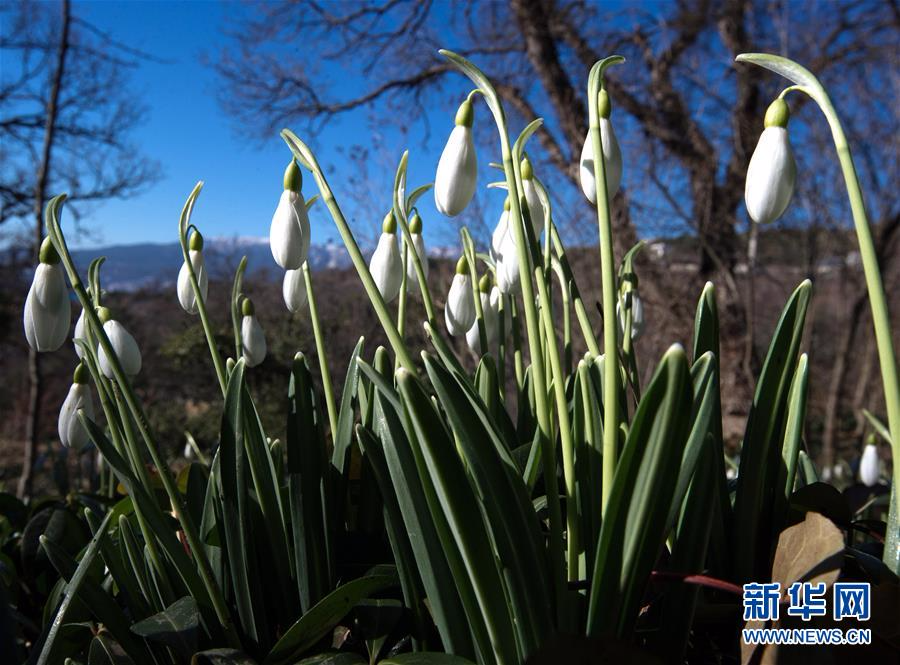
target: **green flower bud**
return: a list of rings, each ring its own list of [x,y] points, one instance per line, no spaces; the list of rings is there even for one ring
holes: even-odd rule
[[[417,212],[414,213],[409,222],[409,229],[410,233],[417,234],[421,234],[423,225],[420,217]]]
[[[192,251],[202,251],[204,243],[203,237],[199,231],[194,230],[190,237],[189,244],[189,249]]]
[[[226,360],[226,371],[228,375],[230,375],[234,368],[236,364],[236,363],[233,357],[228,357]]]
[[[455,272],[460,275],[464,275],[468,274],[469,270],[468,262],[466,256],[461,256],[457,262]]]
[[[382,227],[383,233],[392,234],[396,234],[396,221],[393,214],[393,211],[389,211],[386,215],[383,221]]]
[[[110,309],[106,307],[97,307],[97,315],[102,325],[113,319]]]
[[[485,273],[479,280],[479,289],[481,293],[489,294],[493,285],[493,281],[489,273]]]
[[[302,174],[296,162],[292,159],[285,169],[283,180],[284,190],[288,191],[292,191],[299,194],[301,192],[302,184]]]
[[[611,114],[611,104],[608,93],[605,89],[601,89],[598,96],[598,113],[599,117],[608,119]]]
[[[245,297],[241,304],[241,310],[243,316],[254,316],[255,312],[255,309],[251,299],[249,297]]]
[[[510,211],[511,207],[511,203],[508,195],[504,201],[504,203],[503,207],[504,211]]]
[[[523,180],[532,180],[534,175],[532,166],[527,156],[522,159],[521,165],[521,175]]]
[[[45,237],[42,242],[39,253],[39,259],[40,263],[49,264],[57,264],[60,262],[60,258],[49,237]]]
[[[473,124],[474,115],[474,111],[472,103],[470,100],[466,99],[459,107],[455,119],[455,124],[458,126],[463,126],[471,128]]]
[[[79,363],[76,367],[73,376],[73,383],[83,385],[88,383],[90,377],[89,372],[83,363]]]
[[[765,128],[772,127],[786,127],[790,118],[790,111],[789,107],[784,99],[778,98],[771,103],[768,108],[765,115],[764,124]]]

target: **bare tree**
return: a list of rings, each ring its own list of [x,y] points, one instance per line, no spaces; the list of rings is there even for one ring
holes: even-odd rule
[[[85,204],[134,195],[158,178],[158,165],[144,158],[126,139],[145,113],[143,107],[136,103],[127,86],[127,71],[147,56],[121,44],[72,13],[69,0],[56,5],[23,2],[4,6],[0,47],[4,63],[0,89],[0,225],[12,222],[33,223],[30,263],[36,260],[44,233],[43,210],[49,192],[66,191],[69,195],[69,212],[77,219]],[[40,417],[43,385],[39,355],[29,349],[29,399],[23,467],[18,488],[20,496],[30,495],[35,448],[41,435]]]

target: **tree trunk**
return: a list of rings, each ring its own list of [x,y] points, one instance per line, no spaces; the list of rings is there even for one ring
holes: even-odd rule
[[[69,31],[71,19],[70,0],[63,0],[59,42],[57,52],[56,65],[46,109],[45,129],[41,159],[38,168],[34,192],[35,235],[34,256],[34,263],[37,263],[44,232],[42,214],[50,170],[52,151],[61,85],[69,43]],[[17,488],[19,497],[25,499],[30,496],[33,482],[33,469],[35,452],[40,434],[40,414],[43,390],[40,359],[34,349],[29,348],[29,379],[30,383],[27,428],[22,471]]]

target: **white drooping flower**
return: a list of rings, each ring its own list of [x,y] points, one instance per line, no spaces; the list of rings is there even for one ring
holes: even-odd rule
[[[40,249],[39,260],[25,303],[23,318],[26,339],[31,348],[39,352],[48,352],[58,350],[65,342],[71,323],[71,306],[65,282],[65,275],[58,255],[49,238],[45,238]]]
[[[75,371],[73,381],[61,408],[58,420],[58,433],[61,444],[65,447],[79,451],[84,449],[90,441],[90,436],[78,418],[78,411],[83,410],[86,417],[93,420],[95,416],[94,406],[88,383],[88,372],[83,365],[79,364]]]
[[[402,260],[396,239],[396,222],[392,212],[389,212],[385,218],[382,227],[383,231],[370,261],[369,270],[378,289],[386,303],[393,301],[398,295],[402,284],[403,274]]]
[[[464,334],[470,329],[475,321],[476,314],[468,263],[464,256],[457,262],[455,275],[452,280],[445,307],[445,320],[449,334],[453,336]]]
[[[267,346],[264,332],[255,314],[255,309],[252,302],[249,298],[244,298],[242,305],[242,321],[241,330],[243,354],[243,358],[247,367],[254,367],[262,363],[266,356]]]
[[[270,230],[270,245],[273,256],[277,264],[285,270],[299,269],[306,260],[310,243],[310,227],[306,207],[301,193],[302,179],[301,172],[293,159],[284,172],[284,189],[272,219]]]
[[[879,460],[877,447],[875,443],[870,442],[865,445],[859,467],[859,473],[860,481],[868,487],[873,487],[878,483],[879,475]]]
[[[519,261],[519,255],[512,233],[507,233],[506,238],[496,262],[496,267],[497,287],[501,293],[505,294],[516,293],[520,284]]]
[[[303,272],[303,268],[295,270],[289,270],[285,272],[283,283],[283,297],[286,307],[290,312],[295,313],[305,306],[307,299],[307,294]]]
[[[413,247],[420,260],[424,275],[427,281],[429,266],[428,258],[422,234],[422,222],[418,213],[414,213],[409,222],[409,229]],[[411,252],[407,257],[407,290],[412,293],[418,289],[418,278]]]
[[[142,361],[141,353],[134,338],[121,323],[112,318],[110,310],[105,307],[100,307],[97,313],[106,334],[124,373],[131,378],[140,372]],[[98,347],[98,359],[101,372],[108,378],[114,378],[113,366],[104,349],[102,343]]]
[[[630,300],[631,318],[631,339],[636,340],[640,338],[644,331],[644,314],[642,300],[636,290],[630,290],[625,294],[624,298]],[[622,310],[622,301],[617,301],[616,311],[619,324],[620,334],[625,335],[625,315]]]
[[[83,308],[75,325],[73,335],[73,344],[76,354],[80,360],[84,357],[84,352],[81,346],[75,341],[80,340],[87,343],[87,338],[85,332],[85,312]]]
[[[452,217],[461,213],[469,203],[474,195],[477,179],[477,160],[472,133],[473,115],[472,102],[467,99],[459,107],[455,120],[456,125],[452,131],[440,158],[435,178],[434,189],[436,207],[442,214]]]
[[[787,104],[783,99],[776,99],[768,108],[765,118],[765,126],[748,166],[745,188],[745,198],[748,214],[754,222],[762,224],[769,223],[779,218],[784,212],[792,197],[796,175],[796,166],[787,131],[787,125],[790,114]]]
[[[206,302],[208,291],[208,277],[202,252],[203,246],[203,238],[199,232],[194,231],[189,241],[189,258],[198,283],[202,300]],[[185,261],[182,265],[178,275],[177,284],[177,296],[182,307],[188,314],[196,314],[198,310],[197,302],[190,278],[190,269]]]
[[[492,298],[490,277],[486,274],[479,282],[479,295],[481,303],[487,346],[486,350],[482,348],[478,323],[477,319],[466,333],[466,340],[469,347],[477,356],[481,356],[491,351],[497,345],[499,336],[499,321],[497,307],[499,303],[499,298]],[[497,291],[495,286],[493,291]]]
[[[524,193],[534,233],[535,239],[539,239],[544,229],[544,209],[534,182],[533,168],[527,157],[524,157],[521,167],[521,171]]]
[[[610,118],[611,107],[608,95],[605,90],[601,90],[598,102],[598,107],[602,150],[604,158],[605,176],[608,198],[610,202],[618,190],[620,185],[622,172],[622,155]],[[580,177],[582,189],[587,199],[594,205],[597,201],[596,184],[594,170],[594,152],[589,129],[584,143],[580,160]]]
[[[192,446],[188,441],[185,445],[183,452],[183,457],[189,461],[193,460],[196,456],[193,446]]]
[[[504,202],[504,208],[497,225],[492,233],[491,246],[491,252],[494,259],[497,260],[501,254],[508,235],[510,235],[509,219],[510,213],[510,202],[508,196]]]

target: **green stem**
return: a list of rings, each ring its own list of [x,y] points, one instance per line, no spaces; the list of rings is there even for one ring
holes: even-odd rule
[[[325,348],[323,335],[308,260],[302,267],[312,327],[315,341],[327,411],[332,435],[333,438],[337,431],[338,417],[332,381]]]
[[[487,348],[487,336],[480,294],[479,278],[477,272],[477,267],[476,262],[477,258],[473,242],[467,228],[463,227],[460,231],[464,254],[466,257],[469,269],[471,285],[476,313],[476,324],[478,327],[480,348],[486,350]]]
[[[241,325],[242,319],[239,300],[241,295],[242,283],[243,275],[247,265],[247,257],[243,256],[235,273],[230,304],[231,306],[231,315],[235,347],[235,362],[241,359],[243,352]]]
[[[612,228],[605,174],[605,162],[602,147],[598,107],[598,97],[602,83],[600,74],[595,75],[593,70],[588,89],[590,137],[592,143],[599,232],[602,286],[604,349],[605,354],[604,367],[603,471],[602,510],[607,506],[617,461],[619,377],[616,308],[616,269],[613,252]]]
[[[286,143],[302,164],[308,165],[315,179],[323,201],[331,214],[354,266],[361,280],[382,327],[384,329],[398,362],[408,371],[415,372],[416,368],[412,357],[406,348],[387,306],[376,285],[352,232],[314,155],[304,143],[289,130],[283,130],[281,134]]]

